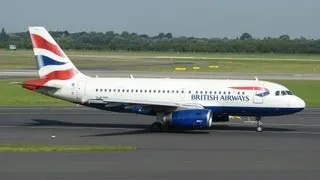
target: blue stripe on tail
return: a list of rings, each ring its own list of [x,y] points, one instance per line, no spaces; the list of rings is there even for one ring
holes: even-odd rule
[[[38,69],[42,69],[40,68],[50,65],[62,65],[66,64],[65,62],[61,62],[53,59],[49,57],[41,55],[38,55],[34,58],[36,58],[37,64]]]

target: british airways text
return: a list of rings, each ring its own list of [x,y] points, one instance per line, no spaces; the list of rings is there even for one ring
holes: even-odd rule
[[[249,96],[247,95],[204,95],[192,94],[191,96],[191,100],[206,100],[211,101],[209,100],[214,101],[249,101]]]

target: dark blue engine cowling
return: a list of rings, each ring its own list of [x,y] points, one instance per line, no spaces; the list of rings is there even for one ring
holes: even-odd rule
[[[168,115],[164,117],[164,120],[168,122],[172,125],[174,126],[186,128],[206,128],[211,126],[212,122],[212,114],[210,110],[202,109],[190,109],[192,110],[187,110],[175,111]]]

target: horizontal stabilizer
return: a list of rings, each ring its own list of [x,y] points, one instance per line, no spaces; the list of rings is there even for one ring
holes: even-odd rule
[[[29,80],[22,82],[12,82],[9,84],[15,84],[22,85],[22,87],[27,88],[25,89],[32,90],[32,91],[42,88],[42,89],[46,89],[50,90],[48,89],[57,90],[61,88],[61,87],[57,86],[59,85],[53,86],[44,85],[43,81],[42,83],[41,80],[37,79],[35,80]]]

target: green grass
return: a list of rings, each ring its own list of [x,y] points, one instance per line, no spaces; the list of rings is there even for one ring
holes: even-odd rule
[[[252,58],[283,59],[297,59],[306,60],[310,59],[314,60],[320,60],[320,55],[316,54],[288,54],[258,53],[243,54],[237,53],[198,53],[186,52],[188,53],[180,52],[160,52],[144,51],[140,52],[122,51],[108,51],[100,50],[102,51],[96,50],[64,50],[66,54],[71,56],[76,55],[94,55],[111,56],[115,55],[116,56],[147,56],[145,57],[154,56],[163,56],[186,57],[195,57],[199,58],[203,57],[210,58],[215,58],[219,57],[228,58]],[[11,54],[22,55],[33,56],[33,50],[25,50],[11,51],[3,49],[0,49],[0,54]]]
[[[273,82],[281,84],[285,86],[291,90],[296,95],[303,99],[306,103],[307,107],[320,107],[320,95],[318,91],[319,91],[320,87],[320,81],[318,80],[270,80]]]
[[[150,71],[173,72],[176,67],[186,67],[188,71],[195,72],[246,72],[255,73],[259,72],[272,73],[320,73],[320,55],[309,55],[271,54],[232,54],[228,53],[224,54],[212,53],[181,53],[141,52],[129,52],[123,51],[119,52],[101,51],[66,51],[76,66],[80,68],[85,67],[89,67],[93,68],[98,67],[105,67],[122,69],[134,71]],[[10,51],[4,50],[0,50],[0,69],[6,69],[35,68],[35,62],[33,52],[30,50]],[[180,65],[162,65],[159,63],[184,63]],[[216,65],[220,67],[216,69],[207,68],[211,65]],[[199,66],[200,70],[193,70],[192,66]]]
[[[199,61],[195,60],[191,61],[195,64],[180,65],[160,66],[153,66],[145,68],[141,68],[137,67],[136,70],[142,70],[166,72],[175,72],[174,67],[185,67],[187,68],[186,72],[233,72],[254,73],[312,73],[320,73],[320,61],[310,62],[312,61],[291,61],[289,62],[284,60],[273,62],[275,61],[262,60],[258,60],[254,61],[250,60],[240,60],[242,61],[234,60],[225,60],[217,59],[210,61]],[[194,70],[191,68],[196,66],[201,68],[198,70]],[[212,65],[215,66],[219,66],[219,68],[208,68]]]
[[[136,149],[135,147],[129,146],[117,146],[97,145],[47,145],[39,145],[19,144],[0,144],[0,152],[65,152],[84,151],[89,152],[96,151],[100,152],[119,151],[131,151]]]
[[[39,94],[35,92],[30,91],[23,88],[19,85],[9,84],[11,82],[18,81],[20,80],[0,80],[0,87],[1,91],[0,96],[1,102],[0,100],[0,105],[6,105],[10,106],[15,105],[23,106],[21,105],[30,106],[30,105],[37,106],[43,106],[47,105],[54,106],[60,106],[65,105],[63,106],[74,105],[70,103],[50,97]],[[320,81],[316,80],[270,80],[270,81],[282,84],[291,90],[295,94],[303,99],[309,107],[320,106],[320,94],[317,92],[320,88]]]
[[[27,105],[34,105],[38,106],[47,105],[57,106],[68,105],[72,105],[71,103],[50,97],[34,92],[28,90],[21,87],[21,85],[14,84],[10,84],[10,82],[20,82],[23,80],[18,80],[14,79],[16,80],[0,80],[0,92],[1,90],[0,97],[0,105],[9,105],[7,106],[16,105],[22,106]]]

